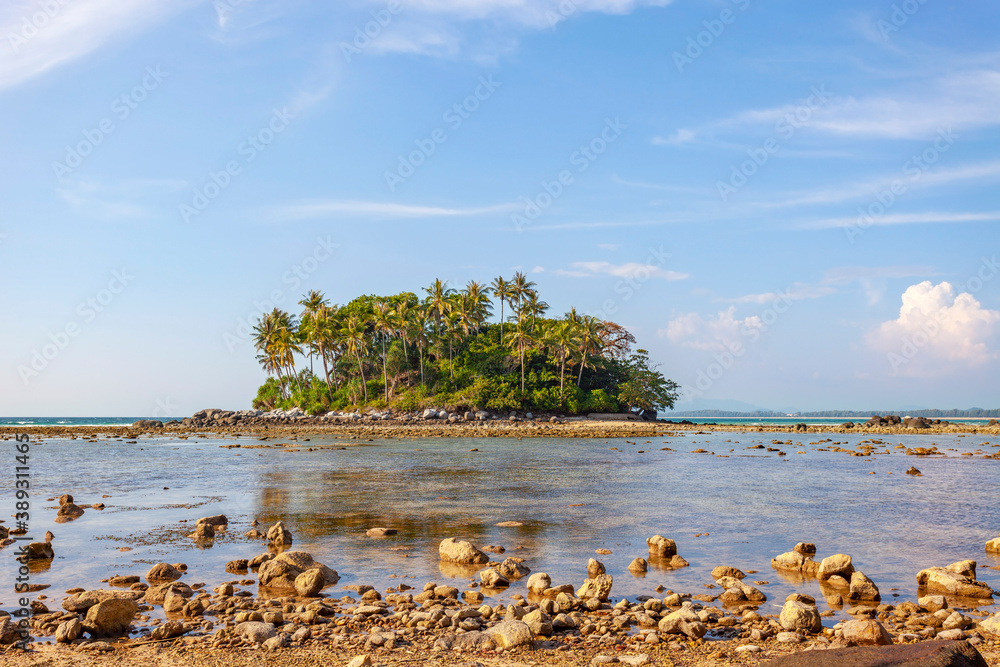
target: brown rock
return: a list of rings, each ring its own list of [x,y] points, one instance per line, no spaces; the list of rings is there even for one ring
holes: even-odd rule
[[[895,667],[988,667],[987,663],[975,648],[967,642],[932,641],[915,644],[871,647],[857,647],[816,651],[806,651],[774,659],[761,664],[767,667]]]
[[[892,645],[892,639],[884,626],[875,619],[856,619],[844,623],[842,627],[842,635],[845,640],[854,644],[863,646],[886,645]]]

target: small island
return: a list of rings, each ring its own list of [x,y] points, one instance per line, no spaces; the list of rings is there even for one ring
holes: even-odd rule
[[[450,406],[450,411],[474,409],[555,412],[563,414],[636,412],[653,419],[659,409],[672,408],[679,395],[679,386],[659,372],[645,349],[633,348],[637,339],[623,326],[572,310],[559,317],[547,316],[550,306],[540,298],[536,284],[518,271],[510,281],[498,276],[488,286],[474,280],[458,291],[439,279],[423,289],[423,299],[411,291],[389,296],[363,295],[344,305],[331,304],[323,292],[312,290],[298,303],[304,308],[298,316],[276,308],[260,317],[253,331],[258,360],[269,375],[252,404],[259,410],[299,408],[312,416],[335,410],[368,408],[410,411],[436,406]],[[298,368],[296,358],[305,357],[309,367]],[[489,322],[496,310],[499,321]]]

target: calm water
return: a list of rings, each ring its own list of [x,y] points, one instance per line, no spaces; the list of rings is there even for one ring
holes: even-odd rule
[[[99,580],[114,574],[143,574],[159,561],[189,564],[184,580],[213,586],[239,577],[225,573],[225,561],[263,553],[262,543],[242,537],[255,517],[265,524],[283,519],[295,536],[294,548],[307,551],[340,573],[342,582],[326,592],[340,594],[340,585],[369,583],[381,590],[404,581],[419,588],[426,580],[466,587],[471,574],[440,568],[436,548],[442,537],[461,536],[480,546],[503,545],[509,556],[521,556],[532,570],[549,572],[555,583],[582,583],[590,556],[602,560],[614,578],[615,597],[651,594],[658,584],[679,592],[700,594],[717,564],[759,571],[747,580],[767,580],[768,614],[793,590],[820,595],[816,581],[792,582],[771,571],[769,559],[800,541],[816,542],[820,557],[844,552],[881,587],[884,600],[891,601],[894,587],[903,599],[916,599],[915,573],[921,568],[973,557],[980,563],[980,578],[1000,588],[999,559],[985,555],[983,544],[1000,532],[1000,515],[995,484],[1000,462],[961,453],[995,453],[1000,439],[980,436],[892,436],[879,450],[893,452],[866,458],[820,450],[818,433],[779,447],[787,456],[746,447],[771,443],[772,434],[720,433],[662,437],[651,441],[601,440],[416,439],[377,441],[300,436],[299,449],[221,449],[225,444],[279,444],[290,440],[143,438],[136,443],[48,439],[31,443],[32,535],[39,540],[48,529],[54,533],[55,561],[31,580],[54,585],[45,593],[59,600],[67,587],[104,587]],[[657,532],[674,539],[691,568],[650,571],[644,578],[631,575],[625,567],[634,557],[646,555],[645,538]],[[199,548],[186,536],[199,516],[228,514],[231,529],[210,548]],[[106,503],[104,511],[90,509],[75,522],[56,524],[57,495],[70,492],[79,504]],[[953,447],[947,458],[906,457],[894,445]],[[0,561],[0,581],[13,582],[15,571],[12,545]],[[364,537],[371,526],[398,528],[399,535],[379,540]],[[8,476],[13,476],[14,442],[2,442]],[[4,515],[14,514],[13,492],[8,485],[0,503]],[[12,585],[3,584],[0,607],[13,609]],[[842,447],[855,448],[863,437],[835,435]],[[513,520],[525,522],[522,528],[499,528],[493,524]],[[902,474],[912,464],[923,470],[923,478]],[[524,580],[504,594],[525,593]],[[698,447],[727,457],[690,453]],[[595,556],[598,548],[611,549],[613,555]]]

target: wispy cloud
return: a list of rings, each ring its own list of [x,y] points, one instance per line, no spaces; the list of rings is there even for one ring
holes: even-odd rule
[[[24,0],[8,0],[0,4],[0,34],[6,42],[4,56],[0,60],[0,90],[13,86],[85,56],[114,40],[134,35],[169,15],[195,4],[195,0],[173,0],[169,2],[154,0],[66,0],[41,3]]]
[[[107,221],[132,221],[149,219],[154,216],[158,198],[170,196],[187,187],[188,183],[182,180],[141,178],[115,182],[102,182],[88,179],[63,182],[56,192],[59,197],[73,208],[75,213],[83,217]]]
[[[558,269],[553,272],[560,275],[575,277],[592,277],[600,275],[610,275],[621,278],[644,279],[657,278],[670,281],[675,281],[690,278],[689,274],[669,270],[646,263],[630,262],[616,265],[608,262],[598,261],[590,262],[573,262],[570,269]]]
[[[477,216],[514,210],[518,204],[506,204],[484,207],[453,208],[443,207],[354,200],[315,200],[270,207],[264,210],[268,218],[281,221],[290,221],[349,215],[359,215],[384,219],[398,219]]]
[[[874,226],[921,224],[967,223],[972,222],[1000,222],[1000,211],[996,212],[967,213],[947,212],[933,212],[898,214],[889,214],[870,219],[866,224]],[[801,223],[796,226],[800,229],[815,229],[850,228],[858,225],[858,217],[840,217],[828,218]]]
[[[1000,125],[1000,118],[995,111],[1000,105],[1000,70],[988,67],[959,71],[892,92],[864,97],[838,97],[811,112],[808,121],[808,129],[838,136],[865,139],[930,139],[943,128],[953,128],[959,131]],[[666,138],[658,137],[653,140],[655,145],[677,146],[703,140],[716,140],[718,136],[762,126],[773,126],[796,111],[801,105],[787,104],[768,108],[746,110],[698,127],[680,128]]]

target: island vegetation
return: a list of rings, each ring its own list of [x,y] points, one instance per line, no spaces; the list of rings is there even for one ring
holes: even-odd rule
[[[571,310],[560,317],[548,317],[549,305],[541,299],[534,283],[518,272],[510,281],[498,276],[488,286],[473,280],[458,291],[439,279],[422,290],[422,298],[409,291],[390,296],[362,295],[344,305],[331,304],[321,291],[309,291],[298,304],[304,309],[298,315],[276,309],[259,317],[253,332],[257,359],[269,375],[252,404],[258,409],[299,407],[311,414],[364,407],[410,411],[433,406],[453,406],[457,409],[530,410],[568,414],[595,412],[653,411],[672,407],[678,397],[678,384],[662,376],[644,349],[635,349],[636,338],[622,326]],[[489,321],[496,309],[497,321]]]

